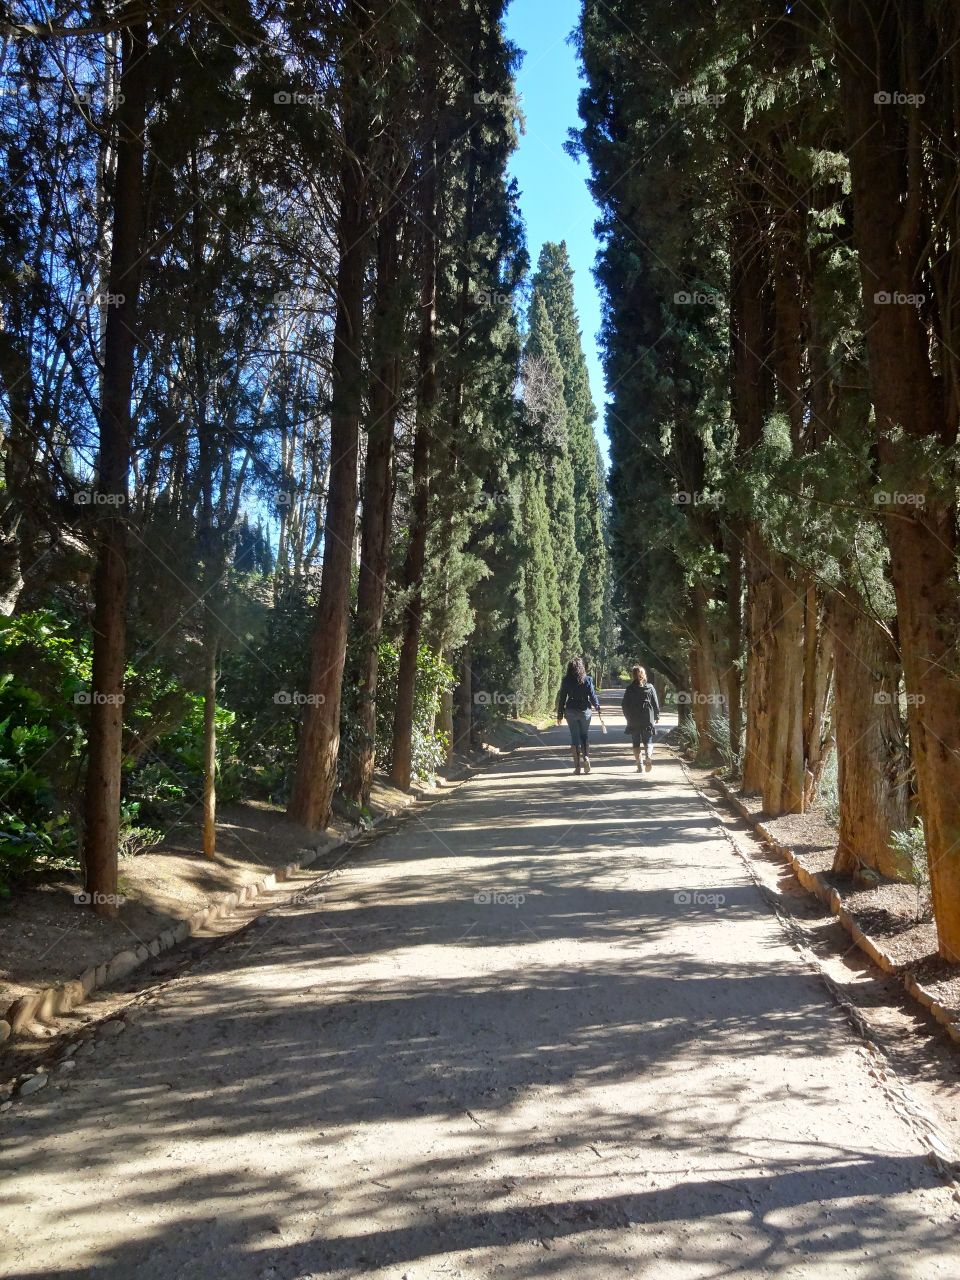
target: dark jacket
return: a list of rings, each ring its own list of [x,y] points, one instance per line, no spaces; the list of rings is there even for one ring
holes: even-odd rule
[[[565,710],[576,711],[585,711],[591,706],[599,712],[600,706],[590,675],[586,677],[582,685],[574,677],[564,676],[557,699],[557,719],[562,718]]]
[[[655,688],[650,683],[642,684],[631,683],[625,691],[622,702],[622,709],[629,729],[648,728],[659,720],[660,708]]]

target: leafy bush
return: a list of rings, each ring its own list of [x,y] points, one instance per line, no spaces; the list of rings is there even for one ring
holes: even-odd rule
[[[14,883],[77,865],[76,800],[81,788],[84,751],[83,714],[90,676],[90,645],[52,611],[47,610],[0,619],[0,747],[0,896],[8,896]]]
[[[277,802],[286,802],[296,751],[299,718],[291,704],[277,701],[277,694],[306,692],[309,669],[310,638],[313,625],[313,602],[308,591],[300,584],[289,586],[274,608],[264,613],[261,632],[246,634],[242,645],[233,647],[223,655],[220,694],[222,705],[236,716],[228,732],[233,745],[231,758],[218,751],[221,761],[220,786],[235,794],[238,790]]]
[[[678,739],[681,751],[693,758],[698,755],[700,747],[700,736],[693,716],[688,716],[681,720],[678,726]]]
[[[159,829],[129,824],[125,822],[120,827],[118,856],[122,859],[133,857],[147,852],[161,842],[165,833]]]
[[[90,700],[91,656],[89,632],[51,609],[0,618],[0,758],[0,896],[8,896],[16,884],[79,867],[80,798],[82,794]],[[156,665],[128,675],[125,711],[127,747],[135,754],[125,762],[120,856],[141,852],[160,838],[160,831],[149,823],[166,824],[190,805],[202,778],[202,699],[188,693],[170,673]],[[225,709],[218,717],[225,762],[231,763],[237,751],[232,736],[235,715]],[[157,737],[158,727],[172,726]]]
[[[151,760],[130,774],[125,788],[126,796],[137,818],[142,818],[149,822],[158,822],[168,824],[180,816],[189,804],[187,791],[168,765],[156,760]]]
[[[728,718],[720,713],[710,717],[709,726],[710,739],[721,757],[724,768],[730,776],[738,777],[742,770],[742,751],[734,752],[731,746],[730,735],[730,726]]]
[[[0,812],[0,900],[9,898],[15,885],[77,867],[77,844],[75,831],[67,814],[62,814],[31,825],[10,811]]]
[[[929,870],[926,850],[924,830],[922,820],[918,818],[912,829],[891,833],[889,845],[896,858],[898,869],[903,879],[914,886],[916,894],[915,910],[917,922],[923,918],[923,897],[929,890]]]
[[[415,779],[424,780],[436,775],[445,762],[449,746],[448,736],[435,727],[443,693],[453,688],[455,680],[452,668],[425,646],[421,646],[418,655],[412,738],[412,768]],[[399,661],[399,648],[391,642],[383,642],[380,647],[380,666],[378,680],[376,760],[378,768],[388,770],[391,764],[392,740]]]
[[[827,821],[834,826],[839,827],[840,814],[837,752],[835,748],[831,748],[817,785],[815,803],[822,811]]]

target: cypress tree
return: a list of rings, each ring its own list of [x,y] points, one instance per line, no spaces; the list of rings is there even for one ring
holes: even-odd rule
[[[603,647],[605,590],[609,571],[603,516],[604,467],[594,432],[597,413],[591,394],[589,376],[574,299],[573,274],[565,242],[544,244],[533,280],[535,293],[542,297],[554,334],[562,375],[566,417],[566,437],[573,478],[576,543],[581,559],[578,606],[580,642],[587,659],[598,659]]]
[[[577,546],[573,464],[570,449],[563,372],[554,331],[543,296],[534,288],[531,304],[524,362],[524,391],[526,403],[536,428],[545,476],[545,494],[549,515],[549,537],[560,602],[560,655],[569,658],[580,653],[579,596],[583,559]]]

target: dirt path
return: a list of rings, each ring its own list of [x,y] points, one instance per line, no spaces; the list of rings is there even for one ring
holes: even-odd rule
[[[0,1120],[0,1276],[290,1280],[295,1277],[560,1277],[578,1280],[612,1277],[930,1277],[960,1275],[959,1206],[930,1165],[914,1130],[877,1080],[869,1053],[789,940],[674,761],[663,758],[650,778],[637,776],[618,722],[612,722],[589,779],[571,776],[560,729],[379,841],[315,891],[324,897],[273,913],[167,989],[122,1033]]]

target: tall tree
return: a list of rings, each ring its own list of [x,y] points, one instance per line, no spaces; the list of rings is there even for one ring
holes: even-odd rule
[[[851,170],[854,237],[860,260],[878,458],[887,501],[886,527],[907,690],[910,739],[926,839],[931,887],[941,952],[948,961],[960,962],[960,676],[957,669],[957,636],[960,631],[960,580],[957,569],[957,478],[955,458],[960,404],[955,322],[959,289],[954,268],[960,215],[955,159],[960,133],[960,110],[955,93],[959,67],[960,16],[954,6],[932,0],[919,5],[893,0],[878,11],[863,0],[835,0],[831,7]]]
[[[121,66],[116,113],[115,166],[111,247],[99,427],[98,495],[103,498],[98,533],[90,725],[85,800],[83,851],[87,892],[97,913],[116,914],[126,631],[127,556],[126,509],[130,486],[131,411],[138,327],[138,304],[143,258],[143,179],[147,102],[150,68],[150,39],[147,24],[139,21],[121,31]]]
[[[310,672],[289,809],[291,816],[309,828],[320,828],[328,823],[336,783],[342,685],[350,605],[351,574],[356,515],[362,388],[361,349],[364,319],[364,279],[370,252],[369,185],[368,157],[374,106],[371,98],[379,69],[373,47],[382,14],[379,5],[347,0],[339,20],[337,68],[342,124],[337,226],[337,305],[331,371],[330,440],[330,471],[323,539],[323,570],[311,649]]]
[[[568,660],[581,653],[580,616],[580,591],[583,559],[577,544],[575,488],[566,403],[564,373],[553,328],[544,298],[536,287],[531,298],[528,333],[524,354],[524,396],[527,409],[535,418],[545,472],[545,496],[550,517],[550,542],[560,597],[561,655]]]
[[[604,600],[608,568],[603,518],[603,465],[594,431],[597,414],[591,394],[588,371],[574,298],[573,273],[565,242],[544,244],[533,280],[534,292],[542,298],[552,326],[562,373],[566,416],[567,449],[573,475],[576,544],[581,560],[578,609],[581,648],[591,661],[598,659],[604,646]]]

